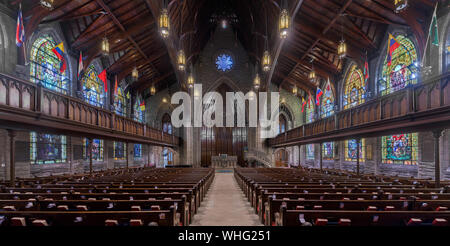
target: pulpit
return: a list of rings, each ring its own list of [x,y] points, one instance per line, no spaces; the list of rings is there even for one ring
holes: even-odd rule
[[[211,157],[212,167],[215,168],[235,168],[237,164],[237,156],[229,156],[225,154],[224,154],[217,156],[213,156]]]

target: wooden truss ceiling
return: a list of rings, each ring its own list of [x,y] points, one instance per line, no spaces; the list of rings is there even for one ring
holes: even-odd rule
[[[307,92],[317,86],[306,80],[311,67],[310,61],[314,58],[314,68],[321,78],[336,78],[342,71],[346,59],[339,60],[336,49],[343,31],[349,50],[348,56],[362,65],[366,52],[371,56],[377,55],[389,25],[408,28],[417,38],[419,49],[423,48],[431,13],[436,0],[422,0],[410,1],[409,9],[399,14],[394,13],[392,0],[288,0],[286,6],[293,17],[293,21],[288,40],[280,41],[277,27],[279,14],[283,1],[276,0],[168,0],[168,7],[171,23],[171,35],[166,41],[159,36],[157,20],[162,6],[162,0],[55,0],[55,7],[53,11],[49,11],[39,6],[39,0],[16,0],[11,2],[11,6],[17,6],[21,2],[23,6],[27,37],[36,30],[39,24],[60,23],[68,44],[67,48],[76,58],[80,50],[84,53],[85,65],[100,56],[100,43],[105,34],[110,41],[111,53],[109,59],[105,59],[109,75],[118,75],[120,80],[129,76],[135,65],[139,68],[140,80],[132,84],[132,88],[140,92],[148,88],[155,82],[157,89],[167,88],[171,84],[185,81],[185,75],[176,70],[175,61],[177,51],[181,46],[186,52],[188,64],[194,63],[213,33],[216,25],[209,21],[212,15],[221,13],[225,10],[236,15],[238,20],[233,26],[237,38],[243,45],[254,63],[259,61],[264,50],[266,31],[268,43],[275,64],[267,77],[272,83],[289,90],[294,84]]]

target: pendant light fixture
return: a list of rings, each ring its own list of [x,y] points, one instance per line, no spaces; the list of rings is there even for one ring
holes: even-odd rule
[[[343,21],[341,18],[341,40],[338,46],[337,52],[338,54],[339,59],[344,59],[347,55],[347,45],[344,38],[343,29]],[[341,17],[343,16],[342,14]]]
[[[169,36],[170,32],[170,19],[168,13],[166,0],[163,0],[163,7],[160,14],[159,19],[159,24],[160,32],[161,36],[165,39]]]
[[[110,46],[109,41],[106,35],[106,31],[105,29],[105,34],[103,40],[102,38],[101,47],[101,52],[103,56],[108,56],[110,51]]]
[[[312,59],[311,62],[311,70],[309,74],[308,78],[311,83],[315,84],[316,80],[316,73],[314,69],[314,65],[313,63],[314,59]]]
[[[263,54],[262,61],[262,68],[264,72],[266,72],[270,71],[271,67],[271,58],[270,53],[268,47],[268,39],[267,22],[267,9],[266,12],[266,26],[265,43],[265,50]]]
[[[283,4],[282,9],[280,14],[279,23],[279,30],[280,38],[285,39],[287,38],[290,26],[290,20],[289,13],[288,13],[286,0],[283,0]]]

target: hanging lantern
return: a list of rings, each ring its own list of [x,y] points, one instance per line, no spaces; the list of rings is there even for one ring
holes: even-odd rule
[[[41,7],[42,5],[45,8],[49,10],[53,10],[54,6],[54,0],[40,0]]]
[[[345,40],[341,40],[341,41],[338,46],[338,53],[339,59],[342,59],[346,57],[347,53],[347,46]]]
[[[266,50],[263,55],[262,64],[263,71],[267,72],[270,71],[271,65],[271,58],[268,50]]]
[[[180,71],[184,71],[186,66],[186,59],[185,55],[184,50],[181,49],[178,53],[177,60],[178,66],[178,68]]]
[[[153,84],[150,90],[150,93],[152,96],[156,94],[156,90],[154,86]]]
[[[162,37],[166,39],[169,35],[170,27],[170,22],[168,12],[166,8],[162,9],[159,19],[160,32]]]
[[[108,56],[110,51],[110,47],[109,42],[106,36],[105,36],[102,41],[101,44],[101,51],[104,56]]]
[[[162,101],[163,103],[167,103],[167,98],[165,97],[163,97]]]
[[[132,71],[132,77],[134,81],[137,81],[139,76],[139,73],[137,67],[134,67]]]
[[[258,73],[256,73],[253,84],[254,84],[255,89],[259,89],[260,85],[261,82],[260,77]]]
[[[295,95],[297,95],[298,90],[296,86],[294,84],[293,90],[292,88],[292,93]]]
[[[249,101],[253,101],[255,98],[255,93],[252,89],[251,92],[250,90],[248,94],[249,96]]]
[[[315,83],[316,79],[316,74],[314,69],[313,68],[310,72],[308,77],[311,82],[314,83]]]
[[[195,81],[194,77],[192,73],[190,73],[188,77],[187,82],[189,88],[193,88]]]
[[[287,38],[290,25],[290,18],[287,10],[285,9],[283,9],[280,14],[279,27],[280,37],[283,39]]]
[[[398,13],[402,11],[407,8],[408,4],[408,1],[406,0],[394,0],[394,2],[395,12]]]

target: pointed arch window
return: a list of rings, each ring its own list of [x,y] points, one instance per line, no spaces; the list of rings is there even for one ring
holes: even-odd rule
[[[357,140],[355,139],[351,139],[353,140],[346,140],[345,143],[345,160],[348,161],[356,161],[358,157],[357,156]],[[365,160],[365,145],[365,139],[361,139],[359,147],[359,160],[360,162],[364,162]]]
[[[350,70],[347,76],[345,84],[344,93],[343,103],[344,109],[347,109],[361,104],[365,102],[366,94],[364,79],[362,71],[355,65],[353,65]]]
[[[325,92],[322,98],[322,101],[320,109],[321,117],[324,118],[328,117],[334,114],[334,110],[335,102],[334,96],[331,88],[328,84],[324,90]]]
[[[322,155],[323,159],[328,160],[333,160],[334,156],[334,142],[324,142],[322,145]]]
[[[286,132],[287,128],[287,121],[285,116],[281,114],[280,113],[279,120],[279,125],[278,134],[280,134]]]
[[[98,73],[94,66],[95,65],[90,65],[87,69],[82,79],[83,93],[85,101],[92,105],[100,107],[104,107],[103,106],[105,102],[105,95],[103,82],[98,78]]]
[[[127,116],[127,102],[126,98],[124,94],[123,88],[121,86],[117,88],[117,94],[114,101],[114,106],[116,114],[120,115],[121,116]]]
[[[165,114],[162,119],[162,125],[164,134],[165,133],[172,134],[172,130],[174,129],[172,129],[171,116],[170,118],[169,114]]]
[[[134,107],[134,120],[138,121],[139,122],[144,123],[145,119],[145,106],[141,106],[145,104],[142,104],[142,101],[142,100],[144,100],[139,97],[137,97]]]
[[[312,123],[314,121],[315,109],[313,100],[311,100],[306,106],[306,111],[305,109],[306,115],[306,123]]]
[[[46,88],[50,89],[57,92],[65,94],[69,94],[69,89],[70,81],[68,77],[67,71],[61,72],[60,70],[61,62],[58,58],[52,51],[52,50],[57,44],[51,36],[47,35],[42,35],[34,41],[31,48],[30,61],[30,80],[35,83],[39,83]]]
[[[402,35],[398,35],[394,38],[400,43],[400,46],[393,52],[391,60],[391,64],[388,65],[387,54],[383,64],[381,80],[379,82],[379,91],[381,95],[386,95],[393,92],[400,90],[411,84],[416,84],[417,82],[418,71],[417,62],[417,54],[415,46],[411,40]]]

